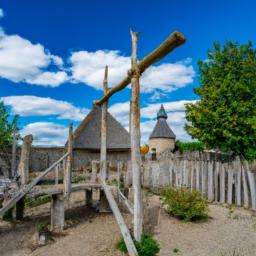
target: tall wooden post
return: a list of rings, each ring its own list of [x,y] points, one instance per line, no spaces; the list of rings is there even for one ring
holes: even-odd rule
[[[105,101],[102,106],[102,110],[101,127],[101,143],[100,160],[101,176],[103,180],[106,180],[107,176],[107,133],[107,109],[108,101]],[[108,65],[107,67],[106,65],[105,70],[103,85],[103,89],[104,95],[106,95],[108,90]]]
[[[143,221],[143,207],[142,202],[141,179],[141,168],[140,145],[140,86],[139,82],[140,78],[140,71],[137,64],[137,44],[140,33],[135,33],[137,32],[130,31],[132,40],[132,52],[131,67],[132,65],[131,72],[131,87],[132,91],[131,100],[131,123],[130,127],[131,129],[130,133],[131,139],[131,158],[133,178],[134,200],[134,236],[137,241],[141,240]]]
[[[68,141],[67,150],[69,154],[67,157],[66,161],[66,165],[64,171],[64,195],[65,197],[70,195],[71,191],[71,187],[72,169],[72,163],[73,155],[72,157],[73,141],[73,124],[74,123],[70,122],[69,127],[69,134]]]
[[[16,150],[17,144],[16,146],[17,142],[17,132],[16,127],[13,132],[12,148],[12,153],[11,168],[11,174],[12,178],[16,176]]]
[[[28,135],[23,138],[23,142],[21,152],[20,160],[18,168],[18,170],[20,177],[21,185],[24,185],[28,183],[29,181],[29,157],[31,148],[32,140],[33,142],[33,137],[32,135]]]

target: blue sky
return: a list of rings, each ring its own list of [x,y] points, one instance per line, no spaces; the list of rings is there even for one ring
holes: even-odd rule
[[[227,40],[232,40],[244,43],[249,40],[256,41],[255,26],[256,1],[251,1],[225,0],[227,1],[194,0],[166,1],[162,0],[154,1],[117,1],[51,0],[1,0],[0,5],[1,11],[0,28],[0,98],[8,107],[13,114],[20,114],[21,135],[32,133],[35,139],[34,144],[47,146],[56,145],[62,145],[66,139],[69,120],[74,120],[76,127],[92,106],[92,102],[102,96],[102,83],[104,66],[109,64],[109,87],[113,86],[120,81],[130,66],[131,41],[129,31],[129,27],[142,33],[139,40],[138,53],[139,60],[155,48],[175,30],[182,32],[187,39],[186,43],[147,71],[141,78],[141,121],[142,141],[146,143],[155,123],[155,116],[160,104],[164,103],[169,116],[168,122],[180,140],[191,140],[183,128],[185,122],[184,113],[184,104],[196,100],[196,96],[193,92],[193,87],[198,86],[197,75],[197,59],[207,59],[207,49],[211,48],[215,40],[223,43]],[[128,88],[112,97],[109,104],[110,111],[124,126],[128,128],[128,120],[130,89]]]

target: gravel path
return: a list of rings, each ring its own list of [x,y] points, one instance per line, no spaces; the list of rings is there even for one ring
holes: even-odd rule
[[[163,256],[182,255],[187,256],[240,256],[252,256],[256,255],[256,217],[249,211],[237,208],[231,210],[225,207],[214,205],[210,205],[210,217],[208,221],[196,223],[184,223],[170,216],[162,210],[160,216],[160,233],[156,236],[161,245],[161,250],[160,255]]]
[[[235,208],[231,210],[225,207],[216,205],[210,205],[210,220],[196,223],[185,223],[171,217],[161,210],[159,224],[159,233],[155,236],[161,246],[160,256],[170,256],[174,255],[193,256],[252,256],[256,255],[256,218],[250,211],[242,209]],[[31,238],[35,230],[35,223],[49,221],[49,216],[31,219],[15,224],[15,226],[0,221],[0,256],[23,256],[27,255],[38,256],[78,256],[82,255],[91,256],[121,256],[121,254],[115,250],[115,243],[120,237],[119,229],[112,214],[97,214],[83,207],[79,207],[70,212],[67,217],[68,228],[65,232],[64,236],[55,237],[55,241],[48,245],[39,248],[33,251],[29,250]],[[236,250],[237,254],[231,254]]]

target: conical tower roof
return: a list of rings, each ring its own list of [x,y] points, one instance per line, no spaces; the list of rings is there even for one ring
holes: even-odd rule
[[[166,121],[168,117],[163,105],[164,104],[162,104],[160,109],[157,114],[157,122],[153,130],[153,131],[150,136],[150,140],[152,138],[166,138],[175,139],[176,137],[175,135],[167,123],[167,121]]]
[[[83,149],[100,150],[101,144],[101,118],[102,108],[95,106],[88,114],[80,124],[77,128],[74,133],[74,140],[73,147],[76,149]],[[130,150],[130,138],[129,134],[125,128],[107,111],[107,150]]]

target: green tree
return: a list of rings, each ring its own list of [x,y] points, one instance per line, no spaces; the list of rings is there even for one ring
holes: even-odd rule
[[[256,159],[256,51],[252,46],[252,42],[242,45],[228,41],[222,48],[218,43],[214,43],[214,49],[208,51],[208,60],[204,61],[200,60],[198,63],[199,71],[199,81],[201,86],[194,89],[195,93],[200,96],[200,100],[194,104],[188,104],[186,107],[186,117],[189,122],[185,127],[186,131],[193,137],[204,143],[207,147],[220,150],[226,152],[231,152],[235,155],[242,155],[248,160]]]
[[[11,145],[12,140],[13,136],[13,133],[15,129],[17,130],[18,115],[15,115],[12,119],[9,112],[3,103],[4,102],[0,102],[0,149],[5,147]]]

